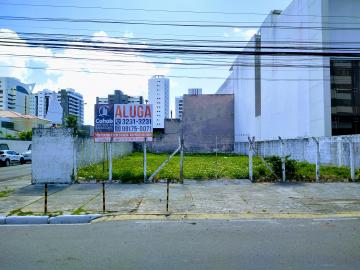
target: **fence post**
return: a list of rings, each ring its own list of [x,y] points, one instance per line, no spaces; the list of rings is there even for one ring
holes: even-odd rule
[[[48,185],[49,184],[45,183],[44,188],[44,213],[47,214],[47,205],[48,189]]]
[[[183,183],[184,183],[183,174],[183,167],[184,151],[184,139],[182,138],[180,138],[180,147],[181,145],[180,154],[180,182]]]
[[[143,155],[144,153],[143,161],[143,165],[144,183],[148,182],[147,181],[147,145],[146,141],[147,143],[147,139],[145,136],[143,146]]]
[[[106,183],[102,182],[102,191],[103,199],[102,197],[103,201],[103,206],[102,208],[104,214],[106,210],[105,204],[106,206],[105,193],[105,184]]]
[[[105,172],[105,168],[106,154],[105,155],[106,150],[105,143],[103,145],[103,172]]]
[[[252,183],[254,179],[253,178],[253,147],[255,146],[253,146],[255,139],[255,137],[252,138],[252,140],[249,136],[248,138],[249,142],[249,148],[248,152],[249,158],[249,179]]]
[[[351,139],[352,138],[348,138],[349,144],[350,164],[350,168],[351,180],[354,181],[355,181],[355,169],[354,150],[353,143]]]
[[[278,139],[279,137],[280,145],[281,154],[282,170],[282,182],[285,182],[286,180],[286,166],[285,149],[285,144],[281,137],[279,135]]]
[[[111,138],[109,145],[109,182],[112,182],[112,140]]]
[[[338,163],[338,167],[343,166],[343,162],[342,158],[343,150],[342,137],[338,137],[337,142],[337,149]]]
[[[170,181],[171,180],[167,179],[167,190],[166,205],[166,212],[168,212],[169,208],[169,185]]]
[[[73,180],[74,182],[77,178],[77,153],[76,148],[77,142],[75,141],[76,139],[75,137],[73,143]]]
[[[320,180],[320,157],[319,140],[317,138],[313,137],[314,142],[315,140],[316,146],[316,161],[315,159],[316,167],[316,182],[319,182]]]

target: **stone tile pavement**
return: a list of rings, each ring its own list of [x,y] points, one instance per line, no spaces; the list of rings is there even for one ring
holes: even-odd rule
[[[247,180],[233,180],[193,181],[189,180],[182,184],[170,184],[169,212],[176,214],[235,214],[240,213],[299,214],[303,213],[314,214],[360,213],[360,183],[304,183],[298,184],[284,183],[257,183],[253,184]],[[166,212],[166,183],[156,184],[106,184],[106,213],[127,214],[162,214]],[[92,184],[54,185],[49,186],[48,207],[49,214],[102,213],[102,185]],[[43,214],[44,208],[44,187],[40,185],[30,185],[30,179],[26,177],[0,182],[0,191],[9,190],[8,194],[0,198],[0,215],[8,215]]]

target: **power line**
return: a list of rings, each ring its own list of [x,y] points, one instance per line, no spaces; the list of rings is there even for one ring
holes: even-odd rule
[[[360,57],[360,52],[354,51],[347,52],[349,51],[340,52],[335,50],[334,52],[326,51],[314,51],[315,49],[306,50],[300,47],[301,51],[291,51],[293,50],[300,49],[295,47],[266,47],[266,50],[258,50],[252,51],[253,48],[243,47],[247,50],[226,50],[217,48],[211,49],[202,49],[193,48],[189,49],[185,48],[155,48],[138,46],[140,47],[122,47],[116,46],[100,45],[98,41],[94,44],[79,44],[80,42],[72,44],[57,42],[27,42],[25,45],[23,42],[6,40],[8,41],[0,41],[0,45],[5,46],[36,47],[43,46],[49,48],[60,49],[73,49],[94,51],[119,52],[157,53],[160,54],[184,54],[207,55],[211,54],[222,55],[258,55],[281,56],[301,56],[346,57]],[[286,49],[290,49],[291,50],[283,51]],[[234,48],[226,48],[230,49]]]
[[[323,30],[360,30],[360,27],[321,27],[296,26],[264,25],[266,24],[255,26],[257,25],[243,25],[215,24],[205,24],[183,23],[165,23],[160,21],[140,20],[136,21],[134,20],[130,21],[116,20],[92,19],[85,19],[63,18],[36,17],[17,16],[0,16],[0,20],[24,21],[43,22],[57,22],[80,23],[86,23],[109,24],[139,25],[154,26],[161,26],[184,27],[214,28],[239,28],[250,29],[257,28],[286,29],[300,29]]]
[[[40,7],[63,8],[89,9],[115,10],[133,11],[152,12],[180,13],[201,14],[211,14],[234,15],[253,15],[266,16],[270,14],[268,13],[244,12],[235,12],[213,11],[206,11],[184,10],[180,10],[158,9],[154,9],[132,8],[113,7],[95,6],[71,5],[64,5],[42,4],[16,3],[4,2],[0,2],[1,4],[13,6],[23,6]],[[360,16],[343,16],[331,15],[325,16],[313,14],[286,14],[282,13],[281,16],[296,17],[324,17],[347,18],[355,18],[360,19]]]
[[[256,79],[252,78],[244,78],[240,77],[232,78],[217,77],[211,76],[212,77],[206,76],[181,76],[171,75],[167,75],[165,76],[170,78],[191,79],[198,79],[221,80],[246,80],[253,81]],[[36,67],[30,66],[24,67],[13,65],[0,65],[0,67],[7,67],[23,69],[47,70],[60,71],[66,71],[71,72],[84,73],[84,70],[64,69],[48,68],[40,67]],[[290,78],[276,78],[278,79],[270,78],[261,78],[261,80],[268,81],[322,81],[331,80],[329,79],[325,79],[321,78],[317,79]],[[116,75],[129,76],[138,76],[142,77],[147,76],[152,76],[148,74],[132,73],[120,73],[116,72],[94,71],[86,71],[86,73],[93,74],[91,73],[98,74]]]

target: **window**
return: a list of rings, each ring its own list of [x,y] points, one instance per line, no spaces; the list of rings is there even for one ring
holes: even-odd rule
[[[331,106],[332,128],[332,135],[339,135],[360,134],[360,60],[331,60],[330,68],[331,80]]]

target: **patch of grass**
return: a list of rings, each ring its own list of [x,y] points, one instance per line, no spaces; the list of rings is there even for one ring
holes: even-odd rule
[[[35,213],[31,211],[27,211],[25,212],[20,209],[22,208],[19,208],[15,209],[9,212],[8,216],[29,216],[38,215],[42,215],[42,213]]]
[[[249,179],[248,164],[248,157],[231,154],[193,154],[185,154],[184,161],[184,178],[204,180],[211,179]],[[127,156],[113,160],[113,179],[121,181],[125,183],[143,183],[143,153],[139,152],[135,152]],[[286,175],[290,180],[301,181],[315,181],[315,165],[307,162],[297,162],[287,158],[287,165],[291,167],[291,173]],[[108,179],[108,170],[106,166],[104,172],[102,163],[90,165],[80,169],[78,173],[79,179],[101,181]],[[322,166],[320,172],[322,181],[341,181],[350,179],[350,172],[348,167]],[[180,161],[178,154],[164,167],[156,177],[155,181],[162,179],[169,179],[175,181],[179,180]],[[257,156],[253,158],[254,178],[258,181],[277,181],[270,171]],[[168,158],[169,154],[158,154],[148,153],[147,160],[147,178]],[[273,161],[281,178],[281,171],[279,172],[279,159],[275,157]],[[360,169],[356,173],[360,176]]]
[[[89,214],[90,212],[85,209],[81,207],[80,207],[76,209],[70,214],[74,215]]]
[[[0,191],[0,198],[3,198],[8,196],[14,191],[6,188],[4,190]]]

